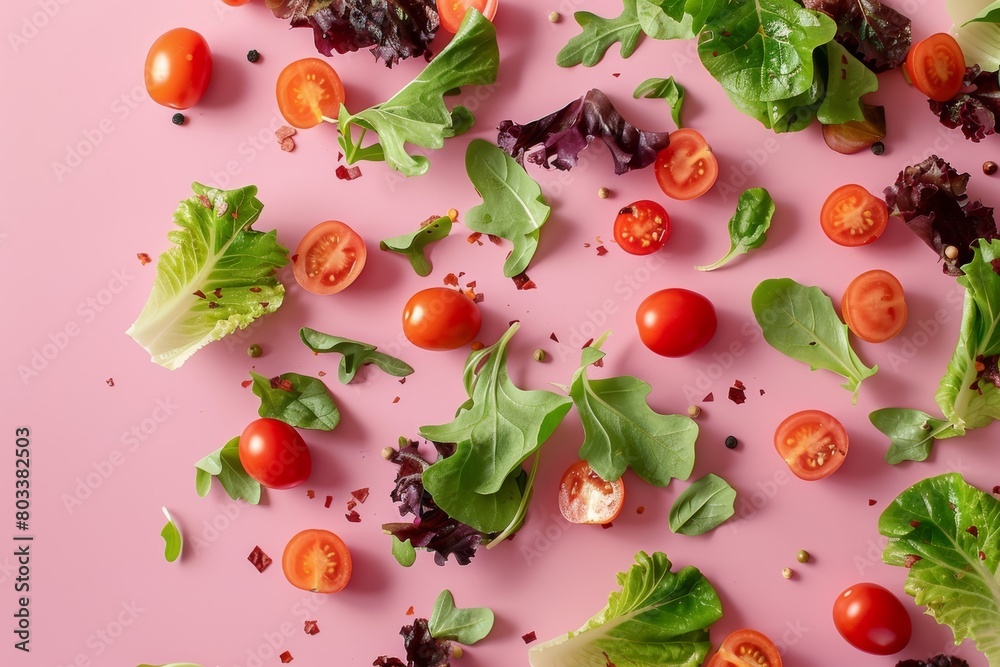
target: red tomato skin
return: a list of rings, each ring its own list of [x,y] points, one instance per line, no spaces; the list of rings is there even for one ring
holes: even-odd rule
[[[930,99],[939,102],[945,102],[955,97],[962,88],[966,65],[964,54],[956,40],[947,33],[936,33],[911,46],[904,64],[904,70],[911,84]],[[930,71],[921,65],[928,65],[927,59],[932,59],[931,68],[935,70],[943,58],[947,61],[944,66],[952,65],[948,79],[941,81],[931,81],[931,75],[936,75],[938,71]]]
[[[467,10],[473,8],[482,13],[487,20],[493,21],[499,4],[499,0],[437,0],[437,8],[442,28],[451,33],[457,33]]]
[[[838,631],[847,642],[859,650],[876,655],[892,655],[904,649],[910,641],[912,633],[911,621],[907,610],[894,594],[882,586],[872,583],[859,583],[847,589],[836,598],[833,608],[833,620]]]
[[[869,244],[880,238],[887,225],[888,211],[884,201],[873,195],[860,185],[848,184],[839,187],[828,196],[821,209],[820,217],[821,227],[829,239],[840,246],[855,247]],[[868,228],[854,234],[843,225],[839,224],[842,219],[839,215],[846,212],[856,212],[860,209],[870,209],[871,216],[863,219]]]
[[[211,79],[213,65],[211,52],[207,42],[198,32],[185,28],[176,28],[161,35],[152,45],[147,55],[144,71],[144,78],[147,91],[152,99],[159,104],[176,109],[186,109],[196,104],[203,97]]]
[[[775,644],[764,634],[750,628],[742,628],[734,631],[727,636],[718,650],[705,665],[705,667],[757,667],[765,665],[769,667],[782,667],[782,659]],[[742,652],[741,647],[747,650]]]
[[[239,438],[239,455],[240,461],[248,475],[266,488],[277,489],[289,489],[303,483],[309,478],[312,468],[311,454],[306,444],[294,428],[279,420],[268,418],[261,418],[250,423]]]
[[[907,307],[902,286],[892,273],[875,268],[858,276],[849,284],[842,297],[841,310],[845,323],[859,339],[872,343],[880,343],[890,340],[901,332],[907,322]]]
[[[701,294],[681,288],[668,288],[651,294],[639,306],[636,317],[640,338],[647,348],[659,355],[669,357],[681,357],[695,352],[710,341],[717,329],[717,317],[712,303]]]
[[[242,6],[248,4],[251,0],[221,0],[224,4],[235,7],[238,6]]]
[[[279,74],[275,87],[277,103],[282,116],[289,125],[299,129],[309,129],[323,122],[324,117],[336,118],[346,98],[346,94],[342,81],[334,68],[325,61],[318,58],[304,58],[288,64]]]
[[[419,348],[436,351],[443,351],[456,349],[470,343],[480,331],[482,320],[478,305],[466,295],[456,290],[440,287],[424,289],[413,295],[404,307],[402,319],[404,334],[409,341]]]

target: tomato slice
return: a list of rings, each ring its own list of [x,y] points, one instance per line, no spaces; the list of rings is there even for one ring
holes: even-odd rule
[[[294,62],[285,67],[279,75],[276,86],[277,103],[284,119],[292,126],[301,129],[311,128],[326,120],[336,119],[339,114],[340,106],[345,100],[345,89],[336,71],[326,62],[317,58],[306,58]]]
[[[339,221],[332,220],[321,223],[310,230],[298,245],[293,265],[293,274],[301,287],[315,294],[332,294],[343,290],[354,282],[365,266],[367,254],[365,244],[361,237],[347,225]]]
[[[499,0],[437,0],[437,9],[440,19],[441,26],[450,33],[457,33],[464,17],[468,9],[473,8],[483,14],[486,19],[492,21],[496,13]]]
[[[648,200],[642,200],[633,203],[619,211],[614,224],[614,238],[622,249],[633,255],[645,255],[653,253],[663,247],[670,234],[670,219],[664,208],[656,202]]]
[[[783,458],[793,474],[803,480],[812,481],[827,477],[841,467],[847,454],[849,445],[847,434],[842,424],[835,418],[825,412],[817,410],[805,410],[793,414],[780,423],[775,432],[774,440],[777,451]]]
[[[936,33],[913,45],[908,53],[904,66],[905,71],[911,83],[922,93],[931,99],[940,102],[945,102],[956,96],[962,87],[967,65],[961,48],[954,37],[946,33]]]
[[[719,169],[717,160],[703,136],[693,129],[685,128],[669,134],[669,145],[658,153],[654,166],[655,176],[660,187],[665,194],[673,199],[684,200],[694,199],[703,195],[712,187],[717,180]]]
[[[820,219],[823,231],[831,240],[840,245],[850,247],[868,244],[881,236],[885,229],[888,221],[888,210],[884,201],[874,196],[863,187],[854,183],[838,187],[826,200],[821,210]]]
[[[558,505],[563,516],[572,523],[585,524],[606,524],[614,520],[619,514],[623,506],[625,493],[624,482],[620,479],[610,482],[603,480],[589,465],[584,459],[571,465],[565,472],[561,480],[558,495]]]
[[[847,326],[857,337],[867,342],[878,343],[886,341],[897,335],[903,328],[907,319],[907,308],[902,287],[898,280],[889,272],[882,270],[870,270],[856,277],[848,286],[842,298],[841,309]]]
[[[282,569],[287,580],[294,586],[303,590],[321,593],[335,593],[343,589],[350,580],[352,572],[352,561],[348,548],[342,539],[332,532],[320,529],[307,529],[293,536],[284,550],[282,558]]]
[[[717,652],[705,667],[782,667],[782,660],[774,643],[765,635],[753,629],[739,629],[728,635]]]

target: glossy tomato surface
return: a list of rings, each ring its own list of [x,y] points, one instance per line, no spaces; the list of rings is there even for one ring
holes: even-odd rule
[[[660,151],[654,164],[654,173],[661,190],[669,197],[679,200],[690,200],[701,196],[710,190],[718,178],[719,168],[717,159],[703,136],[693,129],[686,128],[670,133],[668,146]]]
[[[718,650],[706,664],[706,667],[782,667],[782,660],[775,644],[764,634],[756,630],[743,628],[735,631],[727,636]]]
[[[367,252],[363,239],[351,227],[339,221],[333,220],[321,223],[310,230],[299,243],[293,265],[293,275],[301,287],[315,294],[327,295],[339,292],[351,285],[358,277],[366,264]]]
[[[840,187],[831,193],[824,203],[820,215],[821,226],[825,234],[837,244],[850,247],[865,245],[872,242],[881,236],[885,229],[888,221],[888,210],[884,200],[874,196],[863,187],[855,184],[849,184]]]
[[[240,462],[249,476],[267,488],[286,489],[300,485],[308,479],[312,470],[312,459],[306,443],[294,428],[279,420],[268,418],[261,418],[250,423],[241,434],[239,441],[239,454]]]
[[[457,32],[468,9],[472,8],[477,10],[489,20],[493,21],[500,0],[437,0],[437,7],[442,27],[452,34]]]
[[[304,58],[288,65],[280,72],[276,85],[276,94],[279,110],[285,120],[294,127],[302,129],[311,128],[328,119],[335,120],[338,116],[341,104],[345,101],[345,90],[339,75],[328,63],[318,58]]]
[[[853,333],[866,342],[877,343],[884,342],[896,336],[905,326],[907,319],[907,307],[902,287],[897,278],[887,271],[877,269],[864,272],[851,281],[842,296],[841,309],[846,324]]]
[[[287,581],[297,588],[318,593],[330,594],[344,590],[351,578],[353,569],[351,555],[346,544],[337,534],[321,529],[307,529],[293,536],[285,548],[282,558],[282,569]]]
[[[614,238],[622,249],[632,255],[646,255],[655,252],[663,247],[670,234],[670,218],[663,206],[651,200],[640,200],[620,209],[614,223]]]
[[[429,350],[452,350],[470,343],[479,332],[482,322],[479,306],[465,294],[456,290],[442,287],[436,287],[419,291],[410,298],[404,308],[402,319],[403,331],[407,339],[416,346]]]
[[[146,89],[152,99],[162,105],[177,109],[186,109],[196,104],[203,96],[210,82],[213,69],[212,55],[208,43],[198,32],[185,28],[176,28],[161,35],[152,45],[146,57],[144,75]]]
[[[587,461],[582,460],[573,464],[565,471],[560,482],[558,497],[559,509],[564,518],[573,523],[584,524],[606,524],[612,522],[620,513],[624,503],[625,493],[624,482],[620,479],[608,482],[602,479],[590,466]]]
[[[708,299],[700,294],[683,288],[668,288],[654,293],[643,300],[636,313],[636,320],[640,338],[647,348],[662,356],[671,357],[685,356],[699,349],[709,342],[715,334],[718,323],[714,307]]]
[[[780,423],[775,432],[774,439],[775,448],[795,475],[801,479],[812,481],[828,477],[841,467],[847,454],[849,445],[847,433],[840,421],[825,412],[817,410],[804,410],[792,414]]]
[[[904,66],[906,74],[914,87],[931,99],[940,102],[945,102],[956,96],[961,89],[966,69],[966,64],[963,52],[957,41],[949,33],[936,33],[913,45],[908,53]]]
[[[880,585],[865,582],[857,584],[847,589],[836,598],[833,609],[833,620],[838,631],[845,640],[859,650],[878,655],[892,655],[904,649],[910,641],[912,632],[911,621],[906,609],[894,594]]]

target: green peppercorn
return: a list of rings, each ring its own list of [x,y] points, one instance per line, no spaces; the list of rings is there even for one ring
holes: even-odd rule
[[[803,550],[799,550],[796,555],[796,560],[800,563],[807,563],[811,557],[808,551]]]
[[[547,356],[545,351],[541,348],[534,350],[533,355],[533,359],[538,362],[544,362]]]
[[[260,53],[255,49],[251,49],[247,54],[247,60],[251,63],[256,63],[260,57]]]
[[[729,449],[736,449],[738,445],[738,441],[735,436],[729,435],[725,440],[725,446]]]
[[[258,344],[253,344],[248,347],[247,352],[248,356],[252,358],[258,358],[262,356],[263,352],[262,347]]]
[[[883,142],[875,142],[871,147],[871,152],[875,155],[882,155],[885,151],[885,146]]]
[[[175,113],[172,117],[173,124],[178,125],[184,125],[186,118],[183,113]]]

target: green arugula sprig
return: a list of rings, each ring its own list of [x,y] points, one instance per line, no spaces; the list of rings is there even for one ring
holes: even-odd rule
[[[380,241],[380,248],[385,251],[391,251],[406,256],[412,267],[418,275],[423,277],[429,275],[433,269],[431,263],[425,254],[425,248],[429,244],[447,237],[451,232],[453,221],[449,216],[442,216],[429,220],[416,231]]]
[[[730,251],[719,260],[709,265],[696,266],[696,270],[709,271],[717,269],[727,264],[741,254],[747,253],[762,246],[767,240],[766,232],[769,228],[775,209],[775,205],[768,191],[763,188],[752,188],[742,192],[738,200],[736,211],[730,220],[728,226],[731,243]]]
[[[650,78],[639,84],[633,93],[633,98],[657,98],[665,100],[670,109],[672,119],[677,127],[681,129],[681,114],[686,94],[685,90],[672,76],[667,78]]]
[[[299,332],[301,341],[315,353],[335,353],[343,355],[338,368],[338,379],[343,384],[348,384],[353,380],[360,368],[367,364],[372,364],[393,377],[404,377],[414,373],[413,368],[401,360],[377,351],[377,347],[363,342],[331,335],[304,326]]]

